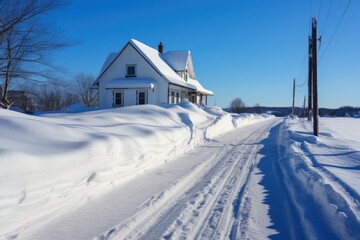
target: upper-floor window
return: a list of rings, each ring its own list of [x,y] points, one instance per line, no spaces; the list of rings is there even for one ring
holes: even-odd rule
[[[188,71],[187,70],[179,72],[179,74],[183,80],[184,79],[186,81],[188,81]]]
[[[126,65],[126,77],[136,77],[136,65]]]

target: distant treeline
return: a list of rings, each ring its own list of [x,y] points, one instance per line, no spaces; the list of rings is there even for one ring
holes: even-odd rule
[[[334,109],[320,108],[319,111],[320,116],[325,116],[348,117],[352,117],[358,115],[360,115],[360,107],[344,106],[341,107],[337,109]]]
[[[336,109],[323,108],[319,108],[319,115],[322,117],[352,117],[360,114],[360,107],[344,106],[341,107]],[[282,117],[290,115],[292,112],[292,108],[290,107],[269,107],[258,106],[254,107],[244,107],[242,112],[251,113],[270,113],[278,117]],[[302,108],[296,107],[295,107],[294,111],[296,115],[300,117],[304,117],[306,113]],[[226,108],[228,109],[223,109],[226,111],[231,112],[231,108]]]

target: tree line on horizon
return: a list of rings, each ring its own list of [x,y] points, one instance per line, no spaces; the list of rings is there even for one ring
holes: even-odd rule
[[[230,102],[229,108],[225,108],[226,111],[233,113],[255,113],[259,114],[264,113],[270,113],[278,117],[282,117],[289,116],[292,112],[292,107],[269,107],[261,106],[260,104],[256,104],[251,107],[246,105],[244,101],[240,97],[236,97]],[[319,108],[319,116],[324,117],[352,117],[360,115],[360,107],[348,106],[342,106],[336,109],[324,108]],[[306,109],[301,108],[299,107],[295,107],[295,114],[299,117],[306,117]]]

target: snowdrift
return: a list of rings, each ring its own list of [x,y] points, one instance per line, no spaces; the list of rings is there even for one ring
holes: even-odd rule
[[[320,137],[313,136],[310,123],[300,119],[289,119],[284,120],[280,127],[278,142],[279,150],[279,165],[282,171],[288,191],[293,203],[301,218],[302,225],[307,227],[304,230],[309,238],[319,239],[359,239],[360,233],[360,208],[359,204],[360,194],[358,181],[359,173],[356,169],[358,168],[360,161],[360,141],[355,144],[351,145],[347,140],[341,139],[340,135],[333,137],[336,133],[332,130],[326,128],[325,126],[331,126],[331,122],[327,122],[323,118],[322,122],[326,122],[321,128]],[[351,130],[360,126],[360,124],[354,125],[354,122],[346,126]],[[315,220],[321,218],[321,222],[326,222],[326,225],[321,225],[320,222]],[[338,120],[336,129],[340,128],[340,120]],[[348,146],[357,146],[359,149],[352,149]]]
[[[42,116],[32,116],[0,109],[0,160],[1,164],[0,173],[0,238],[14,239],[20,236],[33,232],[60,214],[73,210],[92,198],[96,198],[110,191],[115,187],[149,168],[153,168],[198,145],[234,128],[274,116],[249,114],[243,115],[232,115],[223,111],[219,108],[199,106],[185,101],[176,105],[169,104],[160,106],[149,105],[128,107],[116,109],[86,112],[73,114],[69,111],[62,113],[46,114]]]

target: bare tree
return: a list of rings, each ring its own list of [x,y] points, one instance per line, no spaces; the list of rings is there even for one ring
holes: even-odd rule
[[[4,108],[10,108],[11,102],[8,98],[8,93],[10,86],[15,79],[21,79],[27,81],[38,81],[50,78],[49,69],[56,69],[50,65],[46,56],[52,51],[67,45],[57,40],[51,33],[40,17],[49,12],[57,9],[63,5],[65,1],[59,0],[0,0],[0,106]]]
[[[258,114],[262,113],[262,108],[260,104],[258,103],[257,102],[254,106],[255,113],[259,113]]]
[[[11,29],[17,25],[22,23],[28,21],[33,18],[58,8],[64,5],[66,1],[52,0],[0,0],[0,36]]]
[[[243,112],[245,108],[245,103],[240,99],[242,98],[234,98],[236,99],[232,100],[231,105],[230,103],[231,112],[235,113],[239,113]]]
[[[98,97],[97,90],[93,89],[92,86],[93,82],[95,81],[95,77],[93,75],[85,74],[84,75],[83,73],[76,76],[76,81],[75,94],[77,95],[79,100],[82,105],[89,107],[97,107],[98,103]]]
[[[40,86],[37,87],[30,90],[31,93],[35,98],[34,102],[36,103],[35,111],[48,111],[61,110],[77,102],[77,97],[69,88],[66,84],[52,81],[49,83],[44,83]]]

